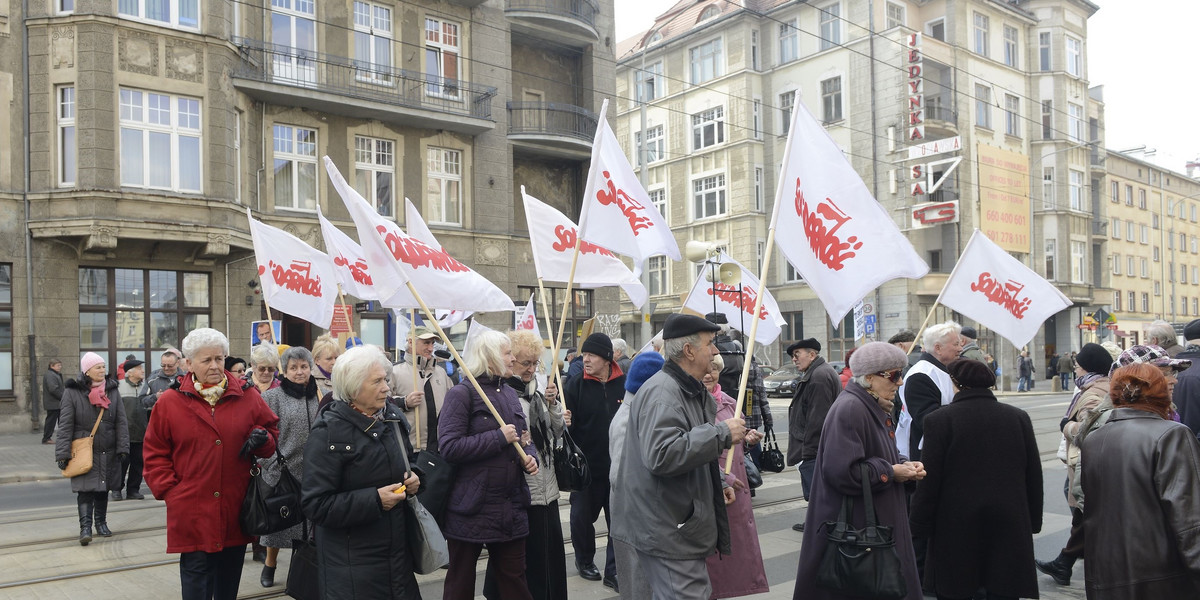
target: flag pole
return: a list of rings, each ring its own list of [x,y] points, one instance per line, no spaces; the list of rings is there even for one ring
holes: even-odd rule
[[[433,324],[442,340],[446,343],[448,349],[459,365],[463,366],[462,370],[489,411],[501,427],[506,426],[505,422],[485,393],[482,387],[472,373],[465,367],[465,363],[443,329],[434,316],[431,310],[420,295],[411,281],[406,281],[406,286],[420,306],[426,318]],[[528,457],[517,440],[511,443],[523,461]]]
[[[264,300],[263,300],[269,322],[274,320],[272,314],[269,304],[264,295]],[[276,340],[276,343],[279,343],[279,340]]]
[[[734,414],[739,416],[744,414],[745,393],[750,371],[757,331],[759,324],[765,290],[766,275],[769,271],[771,259],[773,252],[768,251],[764,253],[762,268],[759,277],[759,287],[755,302],[752,322],[749,335],[744,346],[744,357],[743,366],[739,382],[738,395],[736,401]],[[765,248],[770,249],[774,247],[775,227],[772,225],[769,229]],[[727,452],[724,470],[726,474],[731,473],[734,451]]]
[[[921,335],[925,329],[937,308],[948,284],[952,281],[962,261],[958,261],[943,285],[943,287],[921,326],[917,332],[913,344],[910,348],[908,353],[911,354],[912,350],[916,348],[921,338]],[[967,245],[963,250],[963,254],[965,254],[971,243],[970,239]]]
[[[554,332],[551,319],[546,300],[543,278],[538,276],[538,284],[543,314],[547,324],[547,331],[552,336]],[[563,393],[563,386],[561,378],[561,370],[557,366],[557,351],[553,351],[552,358],[553,377],[559,392],[559,401],[563,403],[564,410],[566,409],[565,396]]]
[[[409,353],[412,365],[413,391],[417,391],[417,383],[419,379],[418,370],[416,359],[416,348],[415,323],[416,313],[415,309],[410,309],[410,328],[409,326],[410,349]],[[418,448],[421,444],[420,421],[420,404],[414,410],[414,429],[416,436],[415,441]]]
[[[927,316],[915,335],[914,341],[907,354],[911,354],[914,349],[919,345],[920,337],[940,303],[936,299],[927,315]],[[940,301],[940,294],[939,299]]]

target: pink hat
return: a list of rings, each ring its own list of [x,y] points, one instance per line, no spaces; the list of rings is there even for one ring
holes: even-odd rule
[[[106,361],[100,356],[93,352],[87,352],[81,359],[80,367],[82,373],[86,374],[89,370],[97,365],[105,364]]]

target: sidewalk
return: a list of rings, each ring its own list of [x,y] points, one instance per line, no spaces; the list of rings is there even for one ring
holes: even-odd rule
[[[57,467],[54,457],[54,445],[41,445],[41,431],[37,432],[0,435],[0,484],[61,479],[61,472]]]

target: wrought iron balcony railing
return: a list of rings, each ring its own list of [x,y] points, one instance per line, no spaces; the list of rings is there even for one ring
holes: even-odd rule
[[[512,11],[534,12],[560,16],[568,16],[583,22],[594,29],[596,17],[599,11],[598,5],[590,0],[507,0],[506,9]]]
[[[590,144],[594,138],[598,122],[598,115],[584,108],[568,104],[548,102],[507,102],[509,120],[509,134],[539,134],[556,135],[578,139]]]

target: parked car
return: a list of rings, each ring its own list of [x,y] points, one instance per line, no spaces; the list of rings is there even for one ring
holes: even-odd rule
[[[787,396],[793,394],[796,388],[797,381],[800,377],[800,371],[793,365],[787,365],[781,367],[770,375],[764,378],[764,388],[768,397],[775,396]]]

